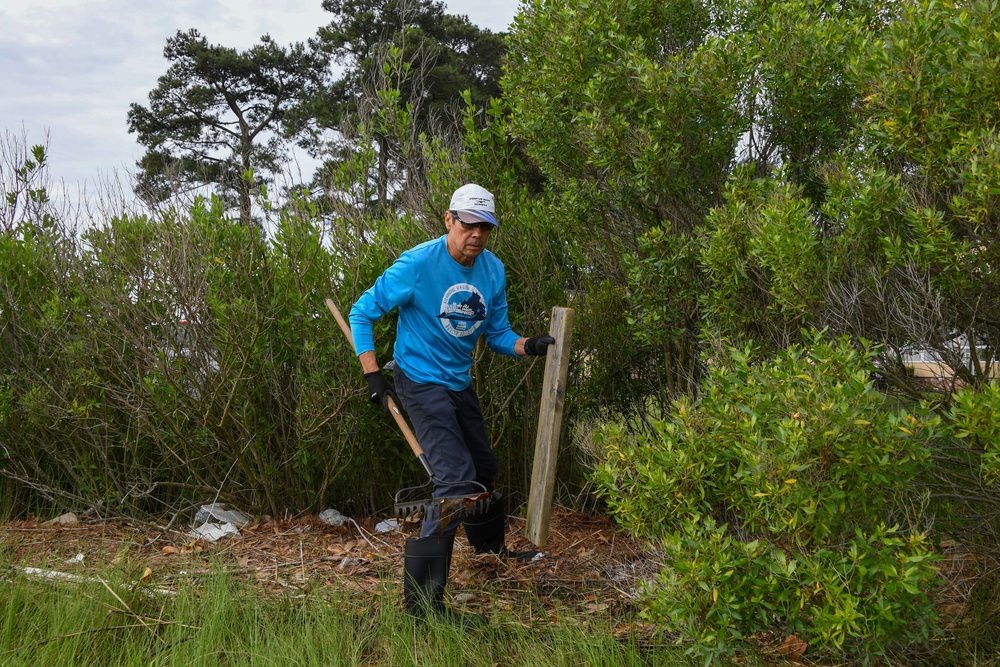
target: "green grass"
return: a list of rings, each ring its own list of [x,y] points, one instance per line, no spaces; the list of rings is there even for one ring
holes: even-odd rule
[[[75,582],[42,580],[24,575],[20,568],[4,564],[0,573],[0,665],[175,665],[187,667],[197,665],[358,665],[527,666],[666,666],[690,664],[677,647],[644,645],[637,639],[615,639],[610,619],[559,614],[559,621],[527,627],[512,612],[495,613],[488,628],[464,632],[445,624],[416,625],[398,609],[398,588],[385,586],[381,596],[366,596],[328,589],[315,590],[300,598],[270,594],[243,580],[224,574],[219,566],[198,581],[188,582],[170,597],[143,587],[131,588],[120,573],[108,572],[101,581]]]

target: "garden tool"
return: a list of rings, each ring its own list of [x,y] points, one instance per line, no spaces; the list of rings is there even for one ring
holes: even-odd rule
[[[420,445],[398,406],[391,396],[387,396],[386,401],[388,409],[411,449],[430,479],[423,484],[404,488],[397,492],[394,499],[394,515],[400,519],[439,519],[442,532],[453,518],[474,514],[485,513],[489,508],[491,496],[485,486],[474,480],[463,481],[454,483],[478,487],[482,492],[436,498],[419,497],[412,498],[425,487],[433,487],[434,483],[452,483],[439,479],[434,473]],[[342,316],[334,302],[328,298],[325,303],[349,342],[353,346],[353,338],[349,325]]]

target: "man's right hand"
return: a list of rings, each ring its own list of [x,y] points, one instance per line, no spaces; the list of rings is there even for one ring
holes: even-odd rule
[[[386,398],[391,396],[394,402],[399,402],[392,386],[382,373],[381,371],[371,372],[363,374],[368,384],[368,395],[371,402],[381,406],[386,413],[390,412]]]

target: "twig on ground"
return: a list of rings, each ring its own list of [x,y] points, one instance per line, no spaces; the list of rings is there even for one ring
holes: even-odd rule
[[[379,548],[374,545],[366,536],[363,530],[355,520],[351,518],[346,519],[351,522],[356,528],[362,537],[375,551],[379,551]],[[382,545],[387,545],[384,541]]]
[[[127,611],[129,615],[135,618],[146,627],[148,627],[142,617],[131,610],[129,606],[101,577],[97,577],[97,579],[122,605]]]

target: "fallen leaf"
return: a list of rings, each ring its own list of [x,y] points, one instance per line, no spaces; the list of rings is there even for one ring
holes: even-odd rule
[[[165,555],[169,555],[176,554],[180,553],[180,550],[176,547],[171,545],[167,545],[161,549],[161,553]]]
[[[146,567],[144,572],[141,578],[141,581],[144,582],[148,581],[152,574],[152,571],[150,567]]]
[[[808,647],[807,643],[796,635],[789,635],[785,640],[779,650],[784,655],[790,660],[797,663],[804,655]]]

